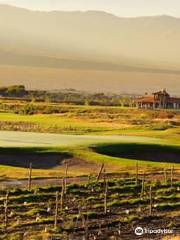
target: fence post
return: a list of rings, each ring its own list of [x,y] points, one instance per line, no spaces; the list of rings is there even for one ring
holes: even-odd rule
[[[104,171],[104,213],[107,214],[107,204],[108,190],[108,182],[106,178],[105,168]]]
[[[172,166],[171,169],[171,180],[170,178],[171,182],[171,189],[173,186],[173,180],[174,170],[174,166]]]
[[[87,178],[86,186],[87,188],[90,183],[91,181],[91,173],[90,173]]]
[[[4,218],[5,230],[7,228],[8,220],[8,203],[9,197],[9,193],[8,190],[4,201]]]
[[[97,180],[96,181],[98,182],[100,177],[105,165],[104,164],[103,162],[100,169],[100,170],[97,176]]]
[[[164,181],[166,185],[167,183],[167,172],[165,168],[164,169]]]
[[[150,200],[149,211],[150,217],[152,214],[152,186],[150,186],[149,198]]]
[[[63,210],[64,202],[65,186],[65,180],[63,177],[62,181],[62,185],[61,194],[61,212]]]
[[[138,175],[139,169],[138,162],[136,162],[136,185],[138,185]]]
[[[57,190],[56,194],[56,198],[55,209],[55,213],[54,224],[54,228],[57,228],[58,218],[58,201],[59,197],[59,193]]]
[[[144,197],[145,191],[145,171],[143,174],[142,184],[141,195],[143,197]]]
[[[32,163],[30,163],[29,166],[29,171],[28,184],[28,190],[31,191],[32,181]]]
[[[66,163],[65,177],[64,186],[64,192],[66,195],[67,189],[67,179],[68,167],[68,163]]]
[[[82,213],[82,220],[83,226],[85,233],[85,237],[84,235],[85,239],[86,240],[88,240],[89,236],[88,230],[89,232],[88,225],[88,216],[85,220],[85,217]]]

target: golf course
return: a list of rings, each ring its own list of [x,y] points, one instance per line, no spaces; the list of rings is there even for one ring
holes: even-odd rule
[[[180,84],[180,0],[158,0],[154,1],[136,0],[132,1],[110,0],[95,1],[91,0],[46,0],[42,1],[0,0],[0,240],[180,240]]]
[[[55,147],[69,147],[73,146],[91,144],[95,143],[114,142],[155,142],[153,141],[158,142],[158,139],[148,137],[128,136],[102,136],[96,135],[98,136],[92,135],[64,135],[60,134],[40,133],[25,132],[9,131],[0,131],[0,145],[3,147],[37,147],[44,147],[48,146]]]
[[[102,236],[96,239],[119,239],[119,233],[123,239],[134,239],[134,226],[158,227],[173,229],[175,237],[179,228],[178,221],[179,200],[180,152],[180,143],[179,139],[180,129],[180,111],[160,110],[157,111],[129,108],[64,105],[51,104],[47,106],[43,103],[33,103],[32,109],[38,109],[39,113],[31,114],[26,114],[21,110],[27,107],[25,102],[8,102],[1,104],[0,123],[0,219],[0,236],[4,239],[17,240],[21,239],[34,240],[54,238],[69,239],[78,240],[87,235],[93,240],[92,236]],[[50,109],[55,107],[58,112],[49,114],[43,113],[47,107]],[[158,235],[153,235],[153,238],[159,240]]]
[[[180,155],[180,148],[175,145],[168,144],[166,140],[158,138],[138,136],[108,135],[76,135],[62,134],[40,133],[13,131],[0,131],[0,169],[4,176],[12,178],[28,178],[27,171],[31,162],[33,169],[33,177],[45,177],[50,178],[52,177],[63,176],[65,172],[65,165],[69,163],[69,169],[68,173],[70,177],[75,176],[87,175],[89,173],[96,174],[98,166],[105,162],[106,165],[106,170],[109,172],[121,172],[126,171],[133,172],[136,162],[139,161],[139,165],[144,169],[149,169],[157,167],[169,167],[173,164],[178,166]]]

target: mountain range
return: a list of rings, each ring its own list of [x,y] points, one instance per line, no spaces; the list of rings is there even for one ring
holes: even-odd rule
[[[137,93],[148,91],[152,91],[158,88],[167,88],[175,95],[179,94],[180,86],[180,19],[169,16],[140,17],[134,18],[121,18],[105,12],[91,11],[82,12],[78,11],[70,12],[56,11],[46,12],[34,11],[15,7],[7,5],[0,4],[0,77],[1,85],[21,83],[32,89],[48,89],[75,88],[79,90],[98,91],[109,91]]]

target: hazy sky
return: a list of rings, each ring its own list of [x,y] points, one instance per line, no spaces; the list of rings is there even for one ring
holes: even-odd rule
[[[101,10],[109,12],[121,16],[136,16],[159,15],[163,15],[163,14],[175,16],[180,18],[180,0],[0,0],[0,3],[5,3],[18,6],[32,9],[45,10]]]

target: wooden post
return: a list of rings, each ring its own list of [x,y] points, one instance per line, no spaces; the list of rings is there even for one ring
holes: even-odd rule
[[[29,172],[28,185],[28,190],[31,191],[32,181],[32,163],[30,163],[29,168]]]
[[[136,185],[138,185],[138,173],[139,171],[138,162],[136,162]]]
[[[61,194],[61,212],[63,210],[64,204],[64,200],[65,186],[65,180],[63,177],[62,181],[62,185]]]
[[[118,234],[120,237],[121,233],[121,223],[119,223],[118,228]]]
[[[143,174],[142,184],[141,195],[143,197],[144,197],[145,191],[145,171]]]
[[[54,228],[57,228],[58,220],[58,203],[59,193],[57,190],[56,194],[56,198],[55,209],[55,213],[54,224]]]
[[[166,185],[167,183],[167,172],[165,168],[164,169],[164,181]]]
[[[65,177],[64,186],[64,194],[66,194],[67,190],[67,178],[68,168],[68,164],[66,163]]]
[[[99,237],[102,233],[102,227],[100,223],[99,225],[98,235]]]
[[[107,214],[107,203],[108,189],[108,182],[106,178],[105,172],[105,168],[104,171],[104,213]]]
[[[149,198],[150,200],[149,211],[150,217],[152,214],[152,186],[150,186]]]
[[[103,174],[104,186],[106,185],[106,169],[104,167],[103,172]]]
[[[78,215],[76,221],[75,228],[76,228],[80,227],[78,226],[81,225],[82,222],[80,222],[80,219],[82,219],[81,207],[79,205],[78,207]]]
[[[173,186],[173,180],[174,170],[174,166],[172,166],[171,169],[171,180],[170,178],[171,184],[171,189]]]
[[[85,233],[85,237],[84,235],[85,239],[86,240],[88,240],[89,236],[88,230],[89,232],[88,225],[88,219],[85,219],[85,217],[82,213],[82,220],[83,226]]]
[[[8,203],[9,197],[9,193],[8,190],[4,201],[4,220],[5,230],[7,228],[8,220]]]
[[[100,177],[105,165],[104,166],[104,162],[101,166],[100,170],[97,176],[97,183],[99,181]]]
[[[88,175],[88,180],[87,185],[89,185],[91,180],[91,174]]]
[[[81,216],[80,207],[78,205],[78,212],[75,223],[74,229],[74,233],[76,232],[76,228],[77,229],[79,224],[78,223],[79,220]]]

